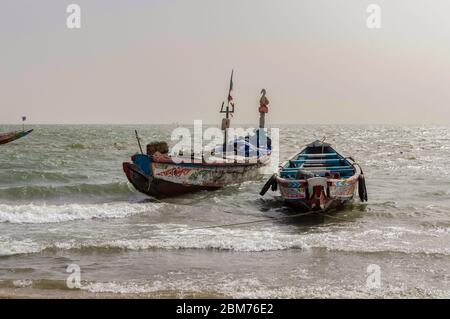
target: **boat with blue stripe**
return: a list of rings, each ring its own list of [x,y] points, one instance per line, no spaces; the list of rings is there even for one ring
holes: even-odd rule
[[[33,128],[29,130],[18,131],[6,133],[0,133],[0,145],[9,143],[26,136],[32,132],[33,132]]]
[[[358,184],[358,193],[361,201],[367,201],[367,192],[364,175],[360,165],[355,162],[352,157],[345,157],[339,153],[328,143],[317,140],[307,145],[301,152],[296,154],[287,161],[280,165],[277,171],[267,182],[259,194],[264,195],[271,188],[274,192],[279,188],[281,196],[288,205],[298,207],[307,211],[317,210],[326,211],[330,209],[338,207],[348,202],[353,200],[355,191]]]

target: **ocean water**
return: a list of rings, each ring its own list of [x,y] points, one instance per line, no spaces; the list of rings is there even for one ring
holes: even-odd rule
[[[280,126],[280,156],[283,161],[310,141],[324,138],[343,154],[354,157],[362,166],[366,175],[369,202],[363,204],[358,200],[328,215],[312,215],[290,218],[295,212],[283,206],[277,193],[268,192],[262,199],[258,194],[265,181],[265,177],[213,192],[202,192],[162,201],[152,199],[136,192],[126,179],[121,164],[139,150],[133,134],[136,127],[144,141],[169,139],[173,126],[35,126],[35,131],[28,137],[0,147],[0,296],[82,297],[101,296],[158,298],[162,297],[303,298],[450,298],[450,126]],[[69,289],[66,284],[69,264],[79,265],[81,272],[81,288]],[[261,220],[265,221],[241,226],[206,228],[210,226]],[[379,285],[368,285],[374,268],[379,269]],[[0,126],[0,133],[15,127]]]

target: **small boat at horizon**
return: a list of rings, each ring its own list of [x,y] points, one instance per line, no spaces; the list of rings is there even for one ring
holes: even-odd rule
[[[0,145],[6,144],[21,138],[26,136],[32,132],[33,132],[33,128],[29,130],[17,131],[4,133],[0,133]]]
[[[358,183],[358,194],[362,202],[367,201],[367,192],[364,175],[360,166],[350,157],[345,157],[337,152],[331,145],[322,141],[316,140],[308,145],[301,151],[279,166],[275,174],[269,179],[261,190],[260,195],[262,196],[271,188],[273,192],[279,189],[282,198],[286,204],[307,211],[327,211],[340,206],[353,200],[356,187]]]

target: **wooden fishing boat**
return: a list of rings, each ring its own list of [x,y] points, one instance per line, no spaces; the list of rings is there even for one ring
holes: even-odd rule
[[[155,197],[170,197],[202,190],[215,190],[228,185],[237,184],[256,178],[260,173],[260,168],[269,162],[271,151],[271,141],[263,129],[264,119],[260,121],[260,129],[254,130],[257,135],[256,144],[249,141],[256,141],[246,136],[242,139],[228,140],[227,134],[230,123],[230,116],[234,111],[234,105],[231,93],[233,86],[233,72],[230,81],[230,87],[228,95],[228,102],[225,108],[223,102],[220,113],[225,113],[226,117],[222,120],[222,129],[224,133],[224,143],[215,150],[232,150],[232,152],[214,152],[207,154],[193,154],[190,149],[186,156],[178,154],[170,156],[167,142],[148,143],[146,155],[143,153],[139,138],[136,134],[141,152],[130,157],[132,161],[123,163],[123,169],[129,181],[139,192]],[[263,91],[261,100],[265,107],[259,110],[261,118],[266,113],[268,101]],[[261,137],[266,138],[267,143],[259,143]],[[236,152],[239,147],[244,148],[244,152]]]
[[[20,131],[5,133],[1,133],[0,136],[0,145],[8,143],[26,136],[32,132],[34,130],[32,129],[25,131]]]
[[[363,171],[359,165],[350,157],[345,157],[340,154],[328,144],[318,140],[308,145],[301,152],[296,154],[287,161],[280,165],[277,171],[265,184],[260,194],[263,195],[271,188],[274,192],[279,188],[280,194],[286,204],[297,207],[306,211],[318,210],[325,211],[342,205],[347,202],[353,200],[356,187],[358,184],[358,193],[361,201],[367,201],[367,193]]]
[[[208,163],[204,162],[198,163],[175,163],[169,155],[161,156],[161,154],[136,154],[132,156],[132,163],[127,162],[123,163],[123,168],[126,175],[131,184],[139,191],[145,194],[156,197],[164,197],[175,196],[201,190],[215,190],[228,185],[237,184],[256,178],[259,174],[258,169],[267,163],[269,155],[259,157],[257,161],[252,163]]]

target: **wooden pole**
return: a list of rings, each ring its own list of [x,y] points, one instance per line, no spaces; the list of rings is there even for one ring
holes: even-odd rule
[[[138,133],[136,129],[135,132],[136,138],[142,155],[143,154],[144,154],[141,146],[140,139],[138,135]]]
[[[260,111],[259,127],[260,128],[264,128],[265,126],[265,113],[261,112]]]
[[[225,158],[226,154],[226,147],[228,140],[228,134],[227,130],[230,126],[230,113],[234,113],[234,104],[232,110],[230,110],[230,104],[231,92],[233,88],[233,78],[234,70],[232,70],[230,80],[228,95],[227,100],[227,104],[224,112],[224,109],[223,111],[224,106],[223,102],[222,105],[220,113],[225,113],[226,117],[222,120],[222,129],[224,132],[223,154],[223,158]]]

